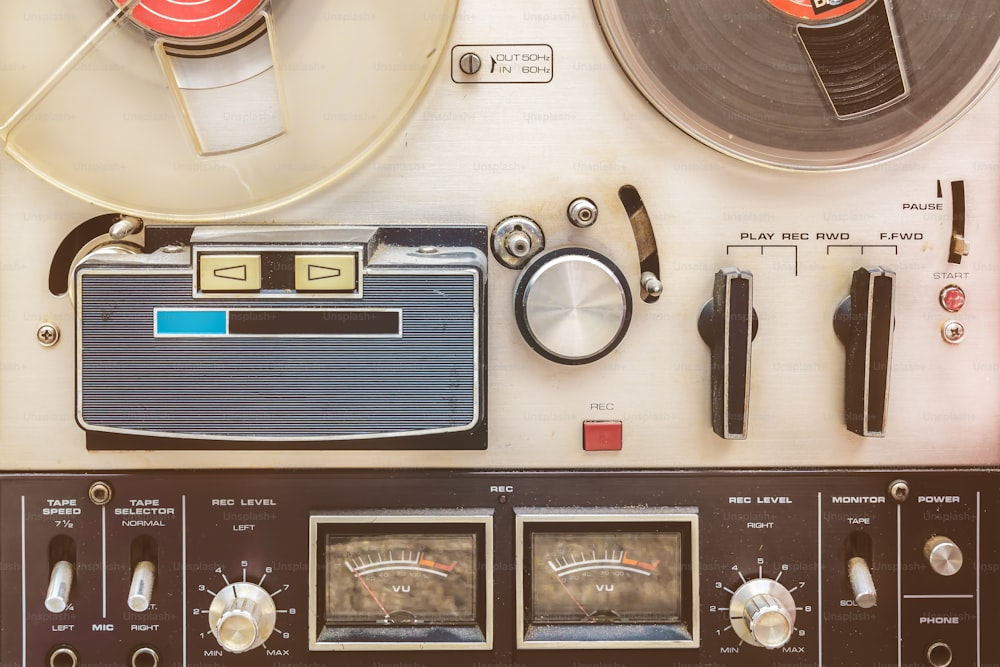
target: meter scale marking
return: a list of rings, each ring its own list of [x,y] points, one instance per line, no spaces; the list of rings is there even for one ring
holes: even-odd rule
[[[388,560],[383,560],[381,554],[377,554],[379,561],[374,561],[370,556],[367,564],[361,560],[345,561],[346,567],[354,574],[359,577],[380,572],[405,570],[429,573],[442,577],[448,577],[456,566],[458,561],[453,561],[449,566],[423,558],[423,554],[419,553],[413,558],[412,553],[407,557],[401,556],[394,560],[390,551]]]
[[[604,558],[598,558],[596,552],[592,552],[592,556],[589,560],[585,555],[581,554],[583,560],[577,561],[574,555],[571,562],[568,558],[562,558],[562,565],[557,565],[558,559],[547,562],[557,576],[561,577],[590,570],[617,570],[637,573],[649,577],[659,564],[660,560],[650,563],[627,558],[627,551],[618,552],[612,551],[610,558],[606,550]]]

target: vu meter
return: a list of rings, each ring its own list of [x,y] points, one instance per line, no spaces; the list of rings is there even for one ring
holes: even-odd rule
[[[385,626],[412,624],[471,625],[475,623],[476,540],[474,534],[442,535],[414,533],[371,536],[327,536],[326,556],[327,588],[326,621],[330,623],[349,623]]]
[[[388,514],[375,515],[313,515],[311,523],[311,551],[310,644],[314,650],[411,650],[417,646],[438,649],[489,649],[492,641],[492,541],[491,518],[486,514]]]
[[[519,646],[523,648],[638,648],[697,647],[697,518],[692,514],[633,511],[626,513],[550,514],[526,510],[518,512],[518,588]]]

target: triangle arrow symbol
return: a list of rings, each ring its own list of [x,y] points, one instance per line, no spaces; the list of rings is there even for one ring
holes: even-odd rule
[[[247,265],[243,264],[229,267],[224,267],[213,270],[213,275],[218,278],[225,279],[230,279],[243,282],[247,282]]]
[[[342,272],[339,268],[310,264],[308,267],[307,276],[309,281],[322,280],[341,276]]]

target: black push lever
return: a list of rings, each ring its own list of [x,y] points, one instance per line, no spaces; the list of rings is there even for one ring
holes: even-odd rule
[[[745,439],[747,435],[750,383],[751,343],[758,330],[758,319],[753,306],[753,277],[751,273],[737,268],[725,268],[715,274],[713,297],[704,307],[698,322],[699,333],[711,349],[711,404],[713,429],[720,437],[728,439]]]
[[[854,272],[849,296],[840,304],[834,319],[835,331],[845,347],[846,356],[845,379],[845,420],[848,430],[866,437],[881,437],[885,435],[894,320],[894,299],[895,273],[882,267],[861,267]]]

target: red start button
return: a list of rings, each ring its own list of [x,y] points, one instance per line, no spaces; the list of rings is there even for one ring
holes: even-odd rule
[[[588,451],[618,451],[622,449],[622,421],[607,421],[589,420],[583,422],[583,450]]]
[[[956,285],[949,285],[941,290],[939,298],[941,306],[948,312],[958,312],[964,307],[966,300],[966,296],[964,290],[960,287]]]
[[[196,39],[209,37],[226,32],[239,25],[250,17],[267,0],[142,0],[134,8],[131,14],[131,20],[145,29],[164,36],[185,39]],[[129,4],[129,0],[114,0],[120,7]]]

